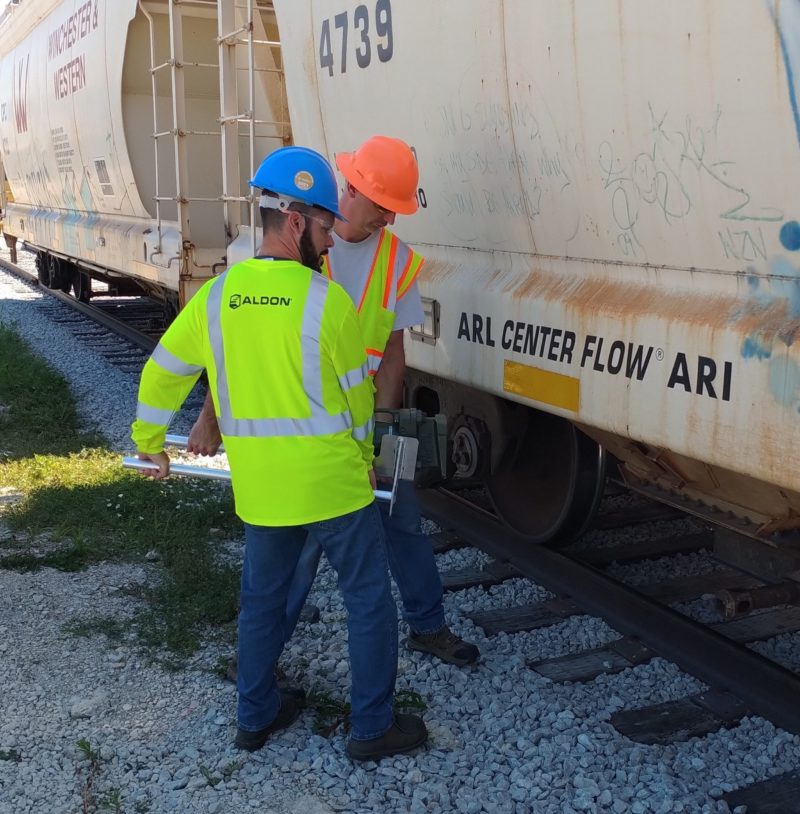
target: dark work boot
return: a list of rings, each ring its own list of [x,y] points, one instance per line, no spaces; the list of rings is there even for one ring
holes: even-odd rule
[[[475,663],[480,658],[480,652],[477,646],[463,640],[455,634],[446,625],[438,631],[428,634],[422,634],[411,631],[407,641],[408,649],[431,654],[448,663],[461,667]]]
[[[276,717],[271,724],[261,730],[249,731],[238,728],[234,743],[236,747],[252,752],[256,751],[264,745],[270,735],[288,727],[300,715],[300,709],[295,699],[281,690],[281,705]]]
[[[346,746],[347,753],[350,758],[358,761],[379,760],[384,757],[411,751],[423,745],[427,741],[428,733],[421,717],[409,714],[396,713],[393,723],[389,730],[380,737],[368,740],[357,740],[349,739]]]

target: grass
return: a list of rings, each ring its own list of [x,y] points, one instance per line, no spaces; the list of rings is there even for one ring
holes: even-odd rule
[[[106,616],[85,620],[74,620],[61,626],[63,631],[77,637],[88,637],[96,635],[104,635],[110,643],[117,644],[124,639],[126,629],[124,623],[113,617]]]
[[[0,531],[0,564],[2,568],[29,571],[47,567],[73,572],[104,561],[144,563],[152,551],[164,570],[163,578],[138,590],[144,604],[133,620],[133,628],[141,644],[152,649],[168,648],[179,659],[190,655],[199,645],[201,635],[212,626],[224,626],[235,619],[238,602],[238,569],[218,563],[209,534],[220,541],[240,530],[230,493],[216,484],[174,479],[159,484],[122,468],[120,456],[107,450],[100,435],[83,431],[74,401],[64,380],[30,351],[10,329],[0,328],[0,487],[20,492],[24,498],[4,509]],[[81,636],[102,633],[117,641],[125,631],[102,618],[73,623],[71,632]]]

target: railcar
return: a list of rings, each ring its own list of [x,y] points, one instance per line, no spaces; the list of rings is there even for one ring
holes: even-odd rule
[[[105,280],[113,292],[147,291],[173,312],[225,263],[226,247],[242,219],[249,219],[252,201],[245,181],[253,175],[255,158],[291,142],[273,9],[265,3],[174,2],[165,0],[21,0],[7,8],[0,26],[0,151],[14,200],[6,206],[4,231],[37,251],[38,274],[45,285],[89,297],[92,278]]]
[[[419,212],[396,221],[395,231],[427,257],[420,280],[426,320],[406,337],[409,405],[449,415],[453,484],[484,482],[501,518],[535,542],[568,541],[583,532],[602,492],[607,457],[630,486],[771,543],[795,536],[800,520],[800,262],[800,0],[731,3],[724,0],[575,0],[555,4],[546,0],[349,0],[89,1],[23,0],[0,29],[0,130],[3,159],[15,199],[6,223],[50,264],[161,289],[180,303],[215,270],[250,253],[257,239],[245,182],[254,161],[280,143],[312,145],[331,158],[379,131],[411,143],[420,165]]]

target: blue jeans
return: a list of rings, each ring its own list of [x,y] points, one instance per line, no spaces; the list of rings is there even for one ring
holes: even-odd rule
[[[275,678],[275,669],[289,631],[286,614],[288,593],[306,537],[312,533],[335,570],[348,614],[348,640],[352,678],[351,695],[352,737],[357,740],[379,737],[390,728],[393,718],[393,698],[397,665],[397,616],[391,593],[379,511],[374,503],[361,510],[328,520],[292,527],[268,527],[245,524],[246,547],[242,573],[239,621],[238,704],[238,725],[242,730],[257,731],[273,723],[280,707],[280,697]]]
[[[421,634],[436,632],[444,626],[443,589],[429,538],[421,532],[420,511],[413,484],[409,481],[401,481],[398,488],[398,497],[391,517],[388,502],[378,503],[385,533],[386,547],[390,569],[402,598],[404,619],[414,633]],[[296,572],[290,588],[286,613],[286,627],[287,641],[294,632],[302,607],[306,600],[315,578],[322,551],[317,535],[309,535],[298,561]]]

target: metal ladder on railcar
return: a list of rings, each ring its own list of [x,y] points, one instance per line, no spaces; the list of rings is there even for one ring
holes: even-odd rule
[[[162,244],[162,221],[161,204],[168,201],[176,204],[184,251],[181,258],[181,281],[188,265],[186,247],[191,244],[190,208],[192,203],[221,203],[226,245],[237,236],[242,220],[242,211],[245,206],[249,209],[249,224],[257,225],[257,197],[248,190],[242,191],[240,138],[244,135],[248,137],[249,178],[255,174],[256,162],[263,157],[255,155],[257,138],[277,138],[284,144],[292,143],[279,41],[267,39],[262,13],[272,11],[272,3],[255,0],[167,0],[169,35],[169,58],[158,63],[156,52],[156,28],[152,15],[139,0],[139,7],[149,23],[151,81],[153,102],[153,138],[155,181],[155,202],[159,252]],[[217,69],[220,89],[219,130],[192,130],[187,127],[185,85],[186,68],[199,69]],[[221,141],[222,187],[220,195],[213,198],[190,195],[187,138],[219,137]],[[219,63],[186,62],[184,58],[184,16],[189,16],[189,9],[216,7]],[[283,119],[257,119],[256,76],[264,73],[277,74],[280,91],[279,104]],[[163,194],[159,164],[159,139],[172,139],[175,167],[175,195]],[[160,128],[158,109],[157,75],[163,71],[169,71],[171,85],[172,120],[169,129]],[[246,60],[248,108],[243,111],[239,109],[238,49],[246,47]],[[251,227],[252,253],[256,253],[256,229]],[[246,134],[241,132],[240,124],[247,124]],[[181,283],[181,304],[185,301]],[[263,47],[263,51],[256,52],[256,46]]]

